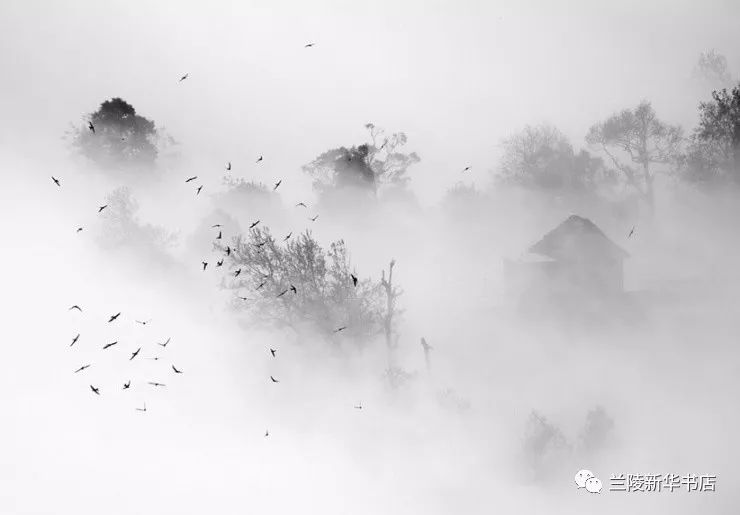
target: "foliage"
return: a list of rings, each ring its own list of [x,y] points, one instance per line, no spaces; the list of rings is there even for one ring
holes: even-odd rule
[[[502,141],[503,155],[498,172],[498,178],[501,182],[521,186],[528,189],[561,193],[593,193],[606,186],[614,184],[616,177],[614,171],[606,168],[602,159],[592,156],[584,150],[576,153],[567,137],[556,128],[548,125],[528,126],[522,131]]]
[[[557,458],[558,454],[570,448],[562,432],[537,412],[533,410],[528,419],[526,427],[523,448],[525,462],[535,476],[541,476],[547,473],[549,468]]]
[[[680,156],[680,147],[683,140],[682,131],[680,127],[667,124],[658,119],[656,114],[650,103],[643,101],[636,108],[623,110],[592,126],[586,137],[588,143],[604,152],[611,160],[615,167],[632,187],[641,194],[652,208],[654,200],[654,175],[653,164],[675,164]]]
[[[407,136],[401,132],[386,136],[383,130],[370,123],[365,126],[369,133],[370,141],[358,146],[336,148],[325,152],[303,167],[304,171],[314,179],[314,188],[320,192],[335,189],[344,189],[351,188],[375,194],[382,185],[404,185],[408,179],[407,174],[408,168],[421,160],[416,153],[406,154],[400,150],[407,144]]]
[[[715,87],[725,87],[732,83],[732,78],[728,68],[727,60],[725,56],[712,49],[701,53],[695,66],[692,74],[694,79],[705,82]]]
[[[580,441],[583,448],[587,451],[594,451],[602,449],[608,442],[614,427],[614,421],[606,412],[602,406],[597,406],[588,411],[585,426],[580,436]]]
[[[137,201],[133,198],[129,189],[125,187],[119,187],[107,195],[106,200],[107,207],[100,213],[103,223],[97,240],[104,248],[115,249],[124,246],[130,246],[151,251],[162,251],[175,244],[178,235],[169,232],[161,227],[148,224],[141,224],[136,215],[139,209]]]
[[[331,244],[327,253],[308,231],[283,244],[275,241],[268,228],[254,227],[246,237],[236,236],[230,245],[231,253],[224,266],[229,272],[224,281],[225,287],[235,290],[236,302],[263,323],[280,327],[291,327],[299,333],[315,332],[330,340],[337,341],[345,338],[362,343],[380,334],[382,301],[379,288],[368,279],[359,280],[355,288],[351,276],[351,267],[346,246],[341,240]],[[218,250],[226,252],[226,245],[217,245]],[[251,300],[243,301],[237,296],[244,296]],[[291,286],[296,287],[296,293],[290,290]],[[340,332],[336,331],[341,327],[347,327]]]
[[[90,114],[82,126],[73,128],[71,134],[73,147],[83,155],[98,165],[106,169],[128,167],[149,169],[155,165],[160,148],[176,144],[172,138],[156,128],[154,122],[138,114],[133,106],[117,96],[102,103],[97,111]],[[94,131],[88,127],[88,122],[92,124]]]

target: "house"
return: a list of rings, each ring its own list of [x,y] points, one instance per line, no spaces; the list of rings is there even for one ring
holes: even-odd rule
[[[508,294],[524,299],[552,300],[554,298],[582,298],[587,297],[605,299],[620,296],[623,291],[623,261],[629,254],[607,237],[592,221],[576,215],[572,215],[530,247],[522,258],[516,261],[505,260],[504,269]]]

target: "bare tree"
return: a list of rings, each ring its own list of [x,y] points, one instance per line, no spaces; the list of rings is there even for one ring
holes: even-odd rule
[[[385,271],[382,272],[380,284],[385,294],[385,312],[383,316],[383,328],[388,354],[388,364],[389,370],[393,368],[393,352],[397,346],[397,339],[394,339],[394,318],[400,314],[400,310],[396,307],[396,300],[402,294],[402,290],[393,284],[393,273],[395,264],[395,260],[391,260],[388,269],[388,273],[387,278]]]
[[[615,167],[624,177],[629,185],[636,189],[647,203],[650,209],[654,209],[654,193],[655,165],[666,165],[675,163],[680,154],[680,149],[683,139],[681,127],[667,124],[658,119],[654,110],[649,102],[643,101],[635,109],[626,109],[591,127],[586,137],[588,143],[604,152],[611,160]]]

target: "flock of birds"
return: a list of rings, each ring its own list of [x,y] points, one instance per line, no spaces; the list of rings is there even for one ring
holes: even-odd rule
[[[127,361],[132,362],[139,356],[144,346],[138,346],[135,351],[131,351]],[[93,363],[87,363],[78,367],[73,373],[79,374],[92,367]],[[119,339],[105,344],[101,348],[101,352],[119,345]],[[117,312],[108,318],[107,323],[112,324],[118,321],[123,312]],[[167,384],[152,380],[146,383],[153,388],[159,388],[166,387]],[[93,394],[100,396],[101,392],[100,387],[89,383],[89,388]],[[171,373],[176,375],[183,374],[183,371],[174,364],[170,364]],[[122,390],[129,390],[132,385],[131,379],[128,379],[120,385]],[[77,333],[72,339],[69,347],[73,347],[77,344],[81,337],[81,333]],[[164,350],[171,343],[171,338],[167,338],[163,343],[157,342],[155,343]],[[68,308],[69,311],[78,311],[81,315],[84,311],[79,305],[75,304]],[[152,320],[135,320],[136,323],[146,327]],[[141,407],[136,407],[136,411],[143,412],[147,411],[146,403]],[[160,356],[148,357],[149,360],[160,361]]]

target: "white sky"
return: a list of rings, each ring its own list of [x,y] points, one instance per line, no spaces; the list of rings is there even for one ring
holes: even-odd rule
[[[408,150],[418,151],[423,161],[413,169],[413,187],[423,202],[435,201],[456,181],[463,166],[474,165],[470,178],[483,185],[495,163],[500,139],[528,123],[548,121],[562,128],[580,146],[588,126],[600,118],[647,97],[666,120],[690,124],[699,96],[687,87],[691,69],[700,51],[713,48],[727,55],[732,71],[740,73],[740,3],[729,1],[518,2],[402,1],[349,2],[329,1],[202,2],[98,1],[54,2],[4,0],[0,6],[0,67],[2,74],[0,141],[21,152],[36,153],[38,138],[55,145],[67,126],[111,96],[123,96],[142,114],[167,127],[191,158],[214,164],[214,174],[229,159],[247,176],[270,182],[277,176],[286,177],[285,192],[296,197],[306,184],[299,167],[326,149],[363,142],[363,124],[371,121],[391,131],[404,130],[409,138]],[[266,165],[257,170],[252,163],[262,153]],[[176,82],[185,72],[191,77],[183,83]],[[316,42],[315,48],[303,49],[305,42]]]

